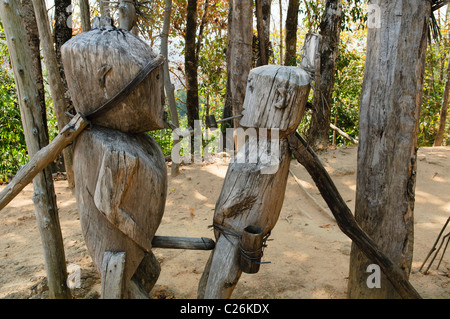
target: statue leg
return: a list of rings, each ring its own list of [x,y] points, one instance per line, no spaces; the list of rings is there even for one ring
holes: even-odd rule
[[[198,297],[208,299],[229,299],[242,273],[238,265],[239,251],[239,239],[234,237],[221,235],[219,238],[207,264],[199,286]]]
[[[130,299],[148,299],[150,293],[157,281],[159,277],[161,269],[159,262],[150,250],[144,257],[130,281],[129,296]]]

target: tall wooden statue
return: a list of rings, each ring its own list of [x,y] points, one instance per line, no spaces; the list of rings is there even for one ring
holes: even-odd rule
[[[230,163],[220,196],[216,204],[213,222],[217,241],[216,246],[209,259],[200,282],[198,294],[199,298],[229,298],[238,281],[242,271],[253,273],[258,271],[265,238],[275,226],[283,203],[289,170],[291,155],[286,137],[296,130],[303,116],[310,89],[310,76],[303,68],[269,65],[250,70],[244,104],[243,116],[239,125],[257,134],[256,138],[249,135],[248,139]]]
[[[81,33],[62,46],[62,56],[71,97],[77,112],[91,120],[93,126],[80,134],[75,143],[74,155],[75,191],[83,234],[89,252],[102,277],[102,298],[135,298],[146,297],[159,276],[160,266],[151,251],[153,238],[162,218],[166,201],[167,175],[164,157],[158,144],[145,132],[165,127],[159,79],[161,70],[157,66],[140,84],[112,107],[93,113],[95,109],[120,95],[123,91],[157,56],[147,44],[126,30],[118,29],[106,23],[88,32]]]

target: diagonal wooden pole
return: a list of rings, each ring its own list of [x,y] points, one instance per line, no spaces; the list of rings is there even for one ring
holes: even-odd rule
[[[377,263],[402,298],[407,299],[421,299],[420,295],[410,283],[400,268],[390,260],[390,258],[383,253],[372,239],[359,225],[337,189],[331,178],[315,154],[308,146],[305,140],[297,132],[288,136],[289,145],[293,154],[299,163],[304,166],[314,181],[320,192],[333,214],[337,222],[339,227],[365,254],[370,259]]]
[[[2,210],[13,198],[19,194],[21,190],[31,182],[36,175],[53,162],[66,146],[72,143],[75,138],[81,133],[88,124],[80,115],[76,115],[63,129],[54,139],[51,143],[37,152],[30,160],[30,161],[19,170],[14,178],[0,194],[0,210]]]

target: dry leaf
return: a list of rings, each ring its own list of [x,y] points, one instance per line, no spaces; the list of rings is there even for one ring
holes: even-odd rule
[[[318,226],[321,228],[327,228],[331,225],[329,224],[325,224],[327,225]]]
[[[192,218],[195,216],[195,212],[193,208],[191,207],[189,207],[190,211],[190,214]]]

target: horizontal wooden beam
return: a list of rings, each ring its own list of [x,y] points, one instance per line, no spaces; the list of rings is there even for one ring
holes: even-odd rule
[[[183,237],[167,236],[154,236],[152,243],[152,247],[155,248],[181,249],[196,250],[212,250],[215,246],[215,242],[211,239],[202,237],[200,238]]]

